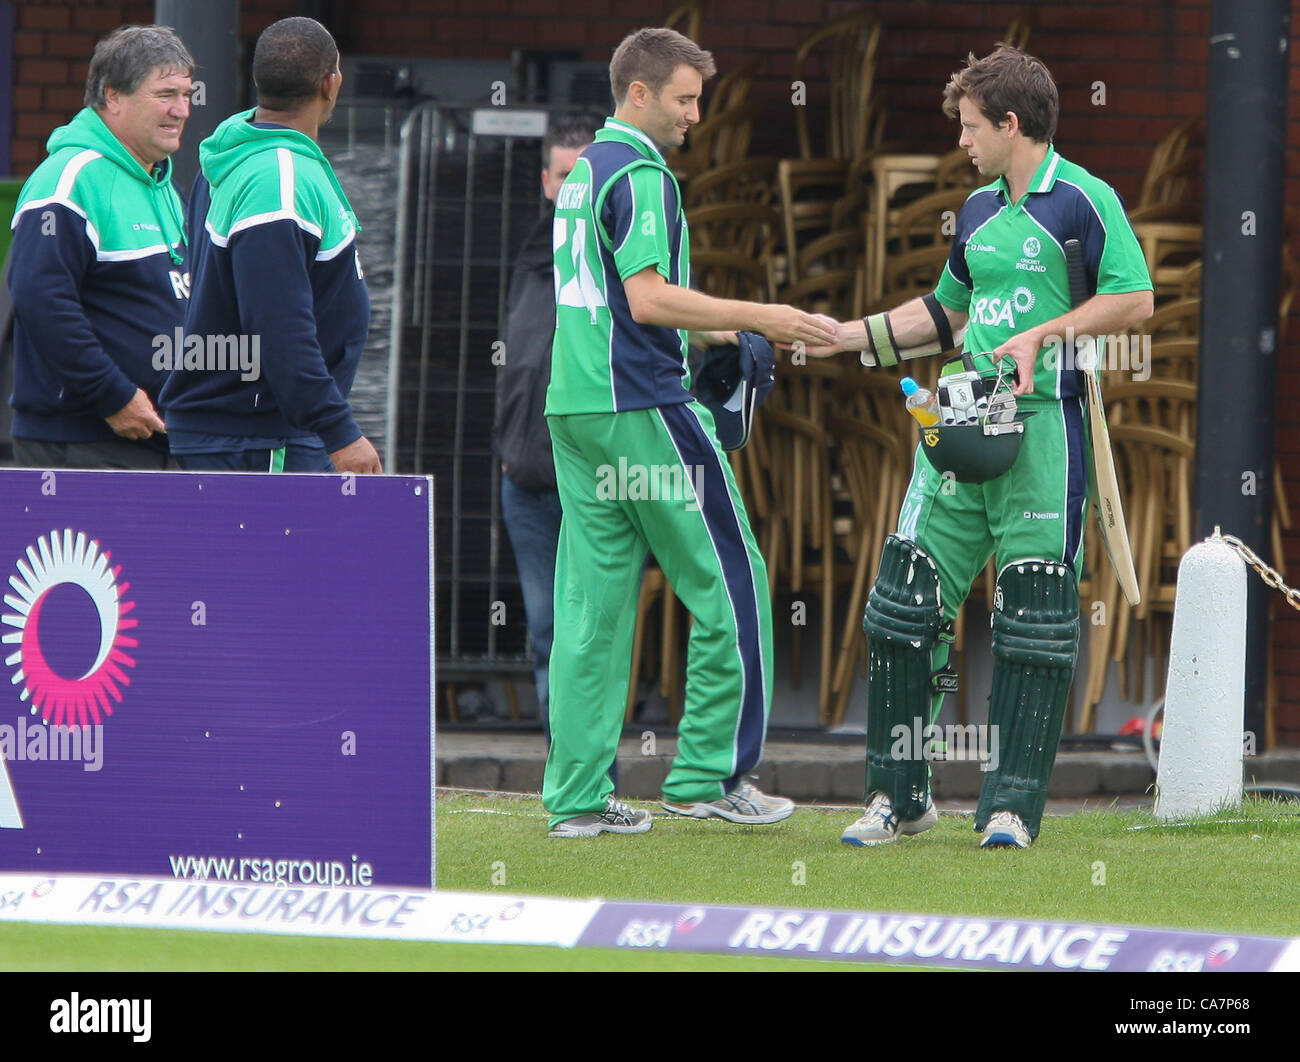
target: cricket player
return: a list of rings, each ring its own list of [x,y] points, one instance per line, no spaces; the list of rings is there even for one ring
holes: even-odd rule
[[[1021,453],[1009,470],[983,483],[955,483],[919,449],[895,534],[888,537],[864,619],[869,641],[866,813],[843,832],[844,843],[869,847],[923,832],[937,823],[925,760],[893,755],[914,731],[937,720],[944,687],[952,688],[949,660],[953,622],[977,575],[994,555],[998,572],[993,623],[994,668],[989,720],[999,762],[985,776],[974,823],[983,847],[1029,847],[1039,828],[1077,657],[1080,579],[1090,466],[1082,374],[1062,353],[1060,340],[1071,327],[1076,334],[1101,335],[1123,331],[1152,314],[1153,292],[1144,257],[1118,196],[1107,184],[1063,158],[1052,144],[1059,110],[1057,88],[1043,62],[1004,44],[953,75],[944,92],[944,112],[961,120],[960,143],[983,176],[994,180],[971,194],[959,215],[949,260],[934,292],[861,322],[841,323],[833,350],[861,350],[866,365],[895,365],[901,358],[949,350],[959,329],[980,373],[995,373],[995,363],[1010,357],[1018,371],[1017,402],[1027,417]],[[1081,241],[1091,297],[1072,310],[1063,246],[1069,238]]]
[[[711,55],[671,29],[642,29],[622,41],[611,61],[611,82],[617,109],[582,155],[557,196],[554,233],[557,318],[546,410],[563,513],[556,566],[555,615],[550,681],[552,741],[542,793],[554,838],[650,830],[650,814],[614,800],[608,768],[617,751],[628,690],[637,593],[647,550],[651,550],[693,618],[679,751],[663,787],[663,808],[675,814],[753,824],[773,824],[791,815],[793,802],[764,794],[743,777],[761,758],[772,691],[772,622],[765,568],[733,477],[716,439],[712,415],[687,391],[687,330],[713,331],[707,342],[736,341],[735,330],[751,329],[777,340],[830,345],[835,323],[790,307],[720,299],[690,290],[689,241],[679,188],[663,157],[698,120],[703,79],[716,72]]]

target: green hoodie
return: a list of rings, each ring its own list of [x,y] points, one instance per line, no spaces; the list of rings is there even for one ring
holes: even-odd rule
[[[45,145],[50,155],[23,188],[15,214],[14,228],[22,212],[53,200],[66,203],[87,219],[87,232],[101,261],[145,256],[140,252],[167,251],[173,264],[182,264],[185,239],[182,204],[171,182],[170,160],[165,160],[150,173],[144,169],[92,108],[84,108],[66,125],[55,129]]]
[[[369,330],[369,298],[355,245],[359,224],[325,157],[310,136],[279,125],[252,125],[253,109],[227,118],[198,149],[204,179],[196,182],[190,206],[195,268],[185,330],[192,336],[244,336],[261,351],[258,369],[248,374],[232,371],[207,371],[196,362],[174,367],[160,396],[174,454],[203,454],[248,448],[247,440],[281,440],[317,434],[330,454],[361,437],[347,401]]]
[[[139,387],[155,400],[166,377],[152,365],[153,341],[157,335],[169,335],[182,323],[190,291],[182,205],[171,181],[170,159],[146,172],[93,109],[85,109],[48,138],[49,155],[23,185],[14,219],[10,285],[15,311],[14,350],[14,437],[71,444],[117,439],[106,419],[124,408]],[[150,444],[165,445],[159,435]]]
[[[199,147],[200,166],[211,187],[212,201],[207,214],[207,227],[215,242],[222,244],[250,222],[262,223],[274,216],[291,218],[320,239],[320,259],[328,258],[360,231],[360,225],[329,163],[316,142],[301,132],[279,126],[268,127],[251,124],[255,108],[228,117]],[[278,181],[283,160],[279,148],[292,153],[292,181]],[[281,202],[281,188],[294,187],[293,203]]]

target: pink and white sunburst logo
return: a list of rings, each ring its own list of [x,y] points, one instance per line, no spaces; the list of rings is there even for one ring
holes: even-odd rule
[[[131,584],[118,582],[122,566],[110,567],[111,554],[84,533],[67,529],[40,537],[16,563],[18,575],[9,575],[9,583],[15,593],[4,595],[4,604],[14,611],[0,614],[0,623],[16,630],[3,633],[0,643],[19,646],[4,662],[15,669],[10,683],[23,685],[21,700],[31,700],[31,714],[39,712],[46,723],[68,725],[97,725],[114,712],[112,702],[122,702],[120,687],[130,686],[130,676],[122,669],[135,667],[135,659],[125,650],[137,648],[139,642],[125,633],[138,625],[137,619],[127,617],[135,605],[124,597]],[[52,590],[64,584],[79,586],[89,597],[98,616],[99,642],[93,664],[78,677],[68,677],[55,671],[42,647],[42,610]]]

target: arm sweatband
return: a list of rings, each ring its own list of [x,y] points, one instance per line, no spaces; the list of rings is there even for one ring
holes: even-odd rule
[[[883,358],[871,326],[874,318],[887,318],[885,313],[866,318],[868,347],[861,352],[860,358],[861,364],[867,367],[892,366],[899,362],[937,355],[958,346],[963,342],[967,326],[962,326],[954,334],[949,327],[946,346],[943,339],[938,339],[912,347],[900,349],[893,345],[892,332],[887,329],[887,322],[883,329],[887,335],[890,346],[887,354]]]
[[[862,353],[862,364],[870,366],[892,366],[898,364],[899,354],[887,313],[882,312],[863,318],[868,346]]]
[[[950,324],[945,312],[933,292],[923,296],[922,301],[936,327],[938,340],[941,350],[946,351],[953,348],[955,344]]]

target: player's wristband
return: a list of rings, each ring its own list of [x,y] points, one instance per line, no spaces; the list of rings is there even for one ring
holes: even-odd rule
[[[864,351],[863,364],[889,366],[897,365],[899,361],[899,354],[890,323],[888,313],[882,312],[864,318],[868,349],[873,358],[872,362],[867,362]]]
[[[864,319],[865,339],[865,345],[860,354],[860,362],[865,367],[878,367],[879,361],[875,349],[870,327],[867,324],[866,318]]]
[[[879,363],[875,351],[870,329],[867,325],[866,319],[864,317],[865,344],[860,353],[860,361],[863,366],[868,367],[877,367]]]
[[[896,349],[897,361],[908,361],[943,353],[961,345],[967,332],[964,324],[955,333],[951,333],[945,340],[935,340],[913,347]],[[879,362],[877,353],[871,348],[872,340],[871,333],[868,329],[868,349],[864,349],[861,354],[861,363],[867,367],[874,367],[880,364],[894,364],[895,362]],[[950,346],[942,345],[946,341]]]

